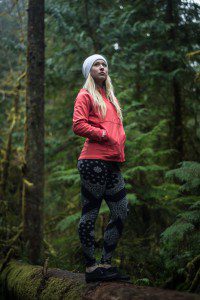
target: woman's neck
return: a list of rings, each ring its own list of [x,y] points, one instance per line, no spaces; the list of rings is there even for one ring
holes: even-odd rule
[[[103,84],[99,84],[95,83],[96,87],[99,88],[103,88]]]
[[[106,90],[104,82],[103,84],[95,84],[97,89],[103,89],[105,91]]]

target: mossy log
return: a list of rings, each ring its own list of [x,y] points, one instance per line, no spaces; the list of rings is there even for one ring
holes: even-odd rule
[[[3,269],[0,275],[1,290],[4,294],[4,299],[10,299],[31,300],[38,299],[55,300],[59,299],[80,300],[78,299],[86,300],[103,299],[107,300],[116,299],[127,299],[125,300],[134,299],[141,300],[152,299],[167,300],[171,299],[192,300],[199,300],[200,296],[196,294],[184,293],[176,291],[166,290],[154,287],[136,286],[130,283],[116,282],[104,282],[100,283],[86,284],[84,278],[84,274],[71,272],[54,268],[49,268],[44,271],[44,267],[41,266],[25,264],[15,260],[11,260]]]

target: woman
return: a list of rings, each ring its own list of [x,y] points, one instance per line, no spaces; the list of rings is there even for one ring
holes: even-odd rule
[[[82,215],[79,223],[78,230],[85,260],[86,268],[85,277],[87,282],[101,280],[124,279],[129,279],[129,276],[122,275],[117,268],[111,266],[111,261],[113,252],[121,235],[127,214],[127,201],[124,181],[120,169],[120,164],[125,161],[124,148],[126,138],[122,122],[122,112],[118,101],[114,95],[113,89],[110,78],[108,74],[108,65],[106,59],[102,55],[94,54],[86,59],[83,64],[82,70],[86,81],[83,87],[79,92],[75,101],[72,127],[75,134],[86,138],[84,146],[78,159],[77,167],[80,174],[81,182]],[[98,265],[94,257],[94,243],[95,245],[94,230],[95,223],[103,198],[105,200],[110,210],[110,220],[105,230],[102,257]]]

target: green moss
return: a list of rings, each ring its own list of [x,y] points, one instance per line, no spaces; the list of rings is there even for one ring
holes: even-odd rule
[[[77,300],[82,299],[81,294],[82,296],[83,291],[85,291],[85,284],[76,283],[78,284],[76,286],[75,284],[67,291],[69,292],[65,293],[63,299]]]
[[[20,299],[33,299],[37,294],[37,290],[40,285],[41,279],[41,267],[37,266],[33,266],[26,264],[22,264],[18,262],[15,262],[11,261],[2,273],[0,277],[0,279],[4,287],[10,295],[16,295]]]
[[[82,282],[77,281],[74,279],[51,277],[44,280],[42,276],[42,267],[38,266],[34,266],[14,261],[11,261],[7,266],[2,273],[0,277],[0,281],[3,288],[11,298],[23,300],[32,300],[37,298],[47,300],[65,299],[76,300],[81,299],[81,295],[84,290],[85,286]]]
[[[80,296],[83,286],[84,288],[84,285],[78,282],[77,283],[73,280],[67,279],[61,279],[53,277],[50,277],[46,282],[45,288],[42,292],[41,295],[41,299],[47,300],[52,299],[68,299],[73,300],[73,299],[77,300],[82,298]]]

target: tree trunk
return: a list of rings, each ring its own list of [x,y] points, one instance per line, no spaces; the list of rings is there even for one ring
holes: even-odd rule
[[[43,237],[42,229],[43,215],[42,217],[43,207],[44,173],[44,0],[37,1],[33,0],[29,0],[28,15],[28,38],[27,61],[27,79],[26,102],[26,113],[25,136],[25,155],[26,165],[24,171],[24,200],[22,206],[23,230],[24,241],[26,245],[24,251],[30,261],[31,262],[36,264],[41,262],[42,244]]]
[[[172,143],[173,147],[177,150],[177,154],[174,157],[174,163],[184,160],[184,148],[183,129],[182,114],[183,106],[181,94],[181,87],[175,74],[171,83],[173,95],[173,121],[171,125],[172,133]],[[174,25],[169,31],[168,36],[169,41],[168,42],[168,46],[171,50],[176,49],[176,42],[177,36],[176,29],[178,25],[178,12],[175,11],[175,4],[177,10],[180,3],[180,1],[174,2],[171,0],[167,0],[166,13],[166,22]],[[168,72],[172,72],[179,68],[178,61],[170,61],[167,66]]]
[[[182,120],[182,103],[180,86],[176,78],[174,78],[173,80],[173,84],[174,104],[174,111],[173,109],[174,117],[173,135],[174,147],[178,152],[177,159],[178,157],[178,161],[182,161],[184,159],[183,146],[183,130],[182,125],[183,127]]]
[[[7,196],[7,188],[9,180],[9,176],[10,160],[12,152],[12,141],[13,135],[18,117],[19,95],[20,85],[20,81],[22,77],[23,79],[23,74],[18,78],[18,82],[14,88],[14,106],[13,104],[14,112],[12,109],[7,119],[11,119],[12,121],[8,134],[8,139],[7,144],[5,149],[5,153],[2,162],[2,168],[1,166],[2,171],[0,185],[0,202],[1,202],[0,223],[1,226],[6,228],[5,235],[1,237],[2,239],[7,240],[8,236],[8,231],[7,233],[8,228],[7,215],[8,211]]]
[[[146,300],[151,299],[168,300],[172,299],[177,300],[198,300],[200,295],[196,294],[184,293],[176,291],[166,290],[156,287],[136,286],[130,283],[118,282],[99,282],[86,284],[84,278],[84,274],[74,273],[64,270],[53,268],[47,270],[47,267],[36,266],[25,264],[12,260],[11,260],[3,270],[0,275],[0,282],[1,290],[3,293],[4,299],[15,299],[26,300],[43,299],[52,300],[56,299],[77,300],[81,299],[86,300],[99,300],[104,299],[108,300],[115,299],[121,300],[128,299]]]

